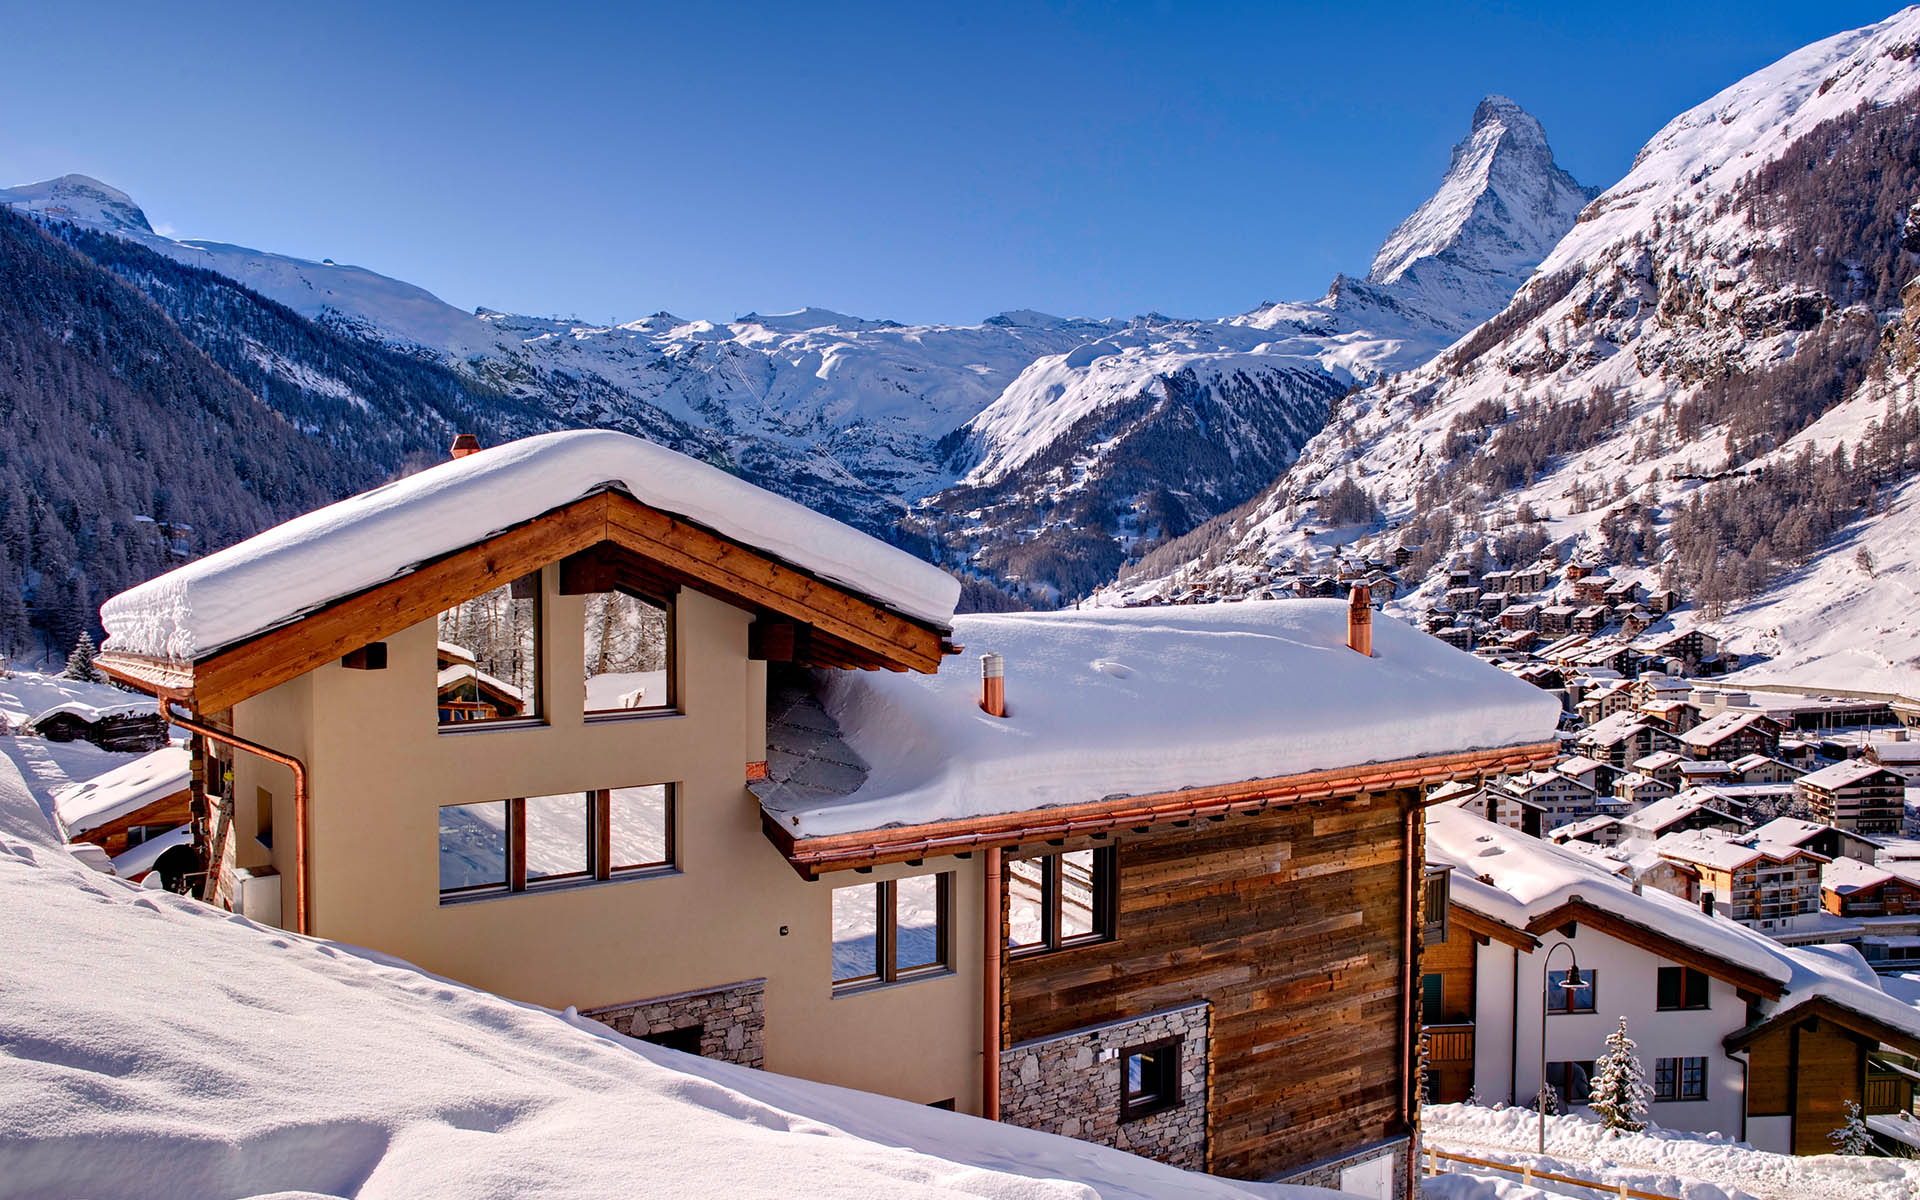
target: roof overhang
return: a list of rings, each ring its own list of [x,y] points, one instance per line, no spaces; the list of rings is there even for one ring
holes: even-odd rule
[[[1795,1005],[1780,1008],[1762,1020],[1728,1035],[1722,1043],[1729,1054],[1747,1049],[1756,1040],[1772,1031],[1809,1021],[1827,1021],[1861,1038],[1889,1046],[1911,1055],[1920,1055],[1920,1036],[1859,1012],[1822,995],[1814,995]]]
[[[777,639],[783,645],[801,645],[800,660],[813,665],[935,672],[944,654],[956,652],[947,640],[948,630],[884,607],[875,600],[614,490],[604,489],[445,555],[421,563],[403,575],[305,613],[265,633],[186,663],[106,651],[95,660],[109,677],[204,713],[220,711],[550,564],[577,561],[581,579],[661,589],[690,586],[766,617],[792,622],[803,635]]]
[[[1219,785],[933,823],[811,837],[796,837],[771,814],[762,811],[763,832],[803,877],[813,879],[823,873],[957,853],[1129,829],[1146,829],[1200,819],[1221,820],[1277,807],[1323,802],[1537,767],[1551,763],[1560,753],[1557,741],[1402,760]]]
[[[1573,924],[1585,924],[1603,933],[1655,953],[1678,965],[1690,966],[1731,985],[1742,992],[1774,1000],[1785,993],[1783,984],[1753,970],[1679,941],[1665,934],[1600,907],[1576,895],[1551,910],[1529,920],[1526,930],[1537,935]]]

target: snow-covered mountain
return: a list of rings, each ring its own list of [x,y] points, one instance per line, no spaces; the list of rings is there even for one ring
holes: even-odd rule
[[[970,325],[906,325],[817,309],[720,323],[660,313],[616,326],[453,308],[421,288],[367,269],[158,234],[127,194],[81,175],[0,191],[0,203],[111,235],[232,280],[334,331],[452,369],[484,391],[549,414],[552,424],[622,428],[709,458],[865,528],[927,546],[950,563],[1045,602],[1103,583],[1140,542],[1178,534],[1245,499],[1287,465],[1324,419],[1331,399],[1356,381],[1419,363],[1491,311],[1573,217],[1586,193],[1555,165],[1537,123],[1509,101],[1494,96],[1482,103],[1437,193],[1390,237],[1367,280],[1339,279],[1321,302],[1270,306],[1222,320],[1060,318],[1020,309]],[[350,392],[326,367],[263,351],[256,356],[273,378],[296,390]],[[1062,557],[1049,550],[1068,520],[1089,544]],[[1029,518],[1041,498],[1056,517],[1035,525]]]
[[[1110,598],[1167,594],[1196,582],[1228,595],[1262,590],[1261,577],[1324,571],[1334,557],[1389,559],[1392,547],[1417,547],[1395,607],[1418,612],[1439,597],[1436,562],[1529,559],[1545,544],[1587,553],[1677,584],[1696,601],[1679,619],[1719,629],[1749,661],[1748,679],[1794,673],[1829,686],[1912,690],[1920,685],[1920,618],[1913,613],[1914,545],[1920,544],[1920,399],[1915,392],[1920,180],[1920,8],[1814,44],[1746,78],[1672,121],[1641,150],[1629,175],[1591,203],[1506,308],[1424,366],[1351,395],[1294,466],[1266,494],[1160,554]],[[1389,243],[1424,246],[1413,221]],[[1392,273],[1397,256],[1384,251],[1375,271]]]

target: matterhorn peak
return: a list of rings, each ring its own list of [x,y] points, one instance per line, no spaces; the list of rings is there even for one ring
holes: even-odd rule
[[[1437,191],[1386,238],[1366,279],[1372,284],[1413,286],[1465,302],[1452,307],[1474,314],[1474,323],[1500,308],[1571,226],[1595,191],[1580,184],[1555,162],[1541,123],[1509,97],[1495,94],[1484,97],[1474,109],[1469,135],[1454,147],[1448,169]]]

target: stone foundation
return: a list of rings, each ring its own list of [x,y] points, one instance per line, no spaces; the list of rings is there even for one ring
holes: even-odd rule
[[[1411,1142],[1404,1137],[1374,1144],[1358,1152],[1322,1162],[1276,1181],[1288,1184],[1313,1186],[1374,1197],[1378,1200],[1409,1200],[1407,1168]],[[1384,1191],[1374,1189],[1384,1183]]]
[[[1209,1005],[1202,1003],[1022,1043],[1003,1051],[1000,1062],[1001,1119],[1006,1122],[1118,1148],[1187,1169],[1205,1170],[1208,1067]],[[1121,1122],[1123,1053],[1126,1049],[1174,1037],[1181,1038],[1178,1103],[1167,1109]]]
[[[712,989],[691,991],[584,1011],[581,1015],[603,1022],[618,1032],[643,1040],[698,1027],[699,1055],[754,1068],[764,1068],[764,979],[755,979]]]

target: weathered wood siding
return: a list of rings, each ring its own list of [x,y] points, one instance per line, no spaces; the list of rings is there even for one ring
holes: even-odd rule
[[[1405,864],[1405,816],[1412,794],[1400,793],[1285,810],[1120,838],[1117,940],[1006,963],[1006,1045],[1199,1000],[1212,1003],[1209,1169],[1241,1179],[1271,1177],[1406,1131],[1402,1112]]]
[[[1859,1039],[1823,1020],[1811,1028],[1797,1027],[1791,1031],[1795,1039],[1795,1083],[1793,1141],[1795,1154],[1828,1154],[1835,1150],[1828,1136],[1846,1123],[1846,1103],[1863,1103],[1866,1068],[1866,1049]]]

